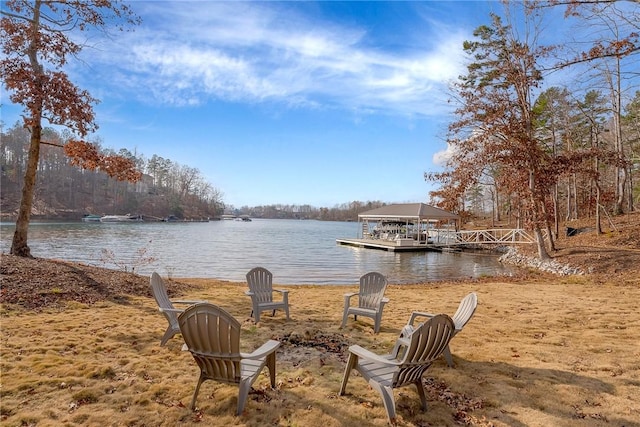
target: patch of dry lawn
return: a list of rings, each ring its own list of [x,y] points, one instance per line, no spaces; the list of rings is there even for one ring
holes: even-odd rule
[[[223,307],[243,323],[242,342],[248,352],[272,337],[283,343],[277,354],[277,388],[270,390],[266,369],[253,387],[243,415],[236,417],[237,388],[207,380],[201,388],[195,412],[188,408],[199,373],[190,353],[181,351],[182,342],[179,334],[164,347],[158,345],[167,324],[150,296],[137,296],[88,304],[72,302],[35,312],[9,304],[2,304],[0,420],[6,426],[55,426],[66,425],[143,426],[201,425],[220,426],[385,426],[387,420],[380,396],[357,375],[352,374],[345,396],[338,396],[349,344],[359,344],[378,353],[388,352],[412,310],[453,313],[467,292],[477,292],[480,304],[472,321],[450,343],[456,367],[451,369],[440,359],[427,372],[429,411],[421,412],[416,391],[408,387],[395,392],[399,426],[640,426],[640,279],[628,278],[623,282],[594,281],[587,277],[525,279],[514,283],[497,281],[390,286],[380,334],[373,335],[371,318],[351,319],[344,330],[339,329],[344,292],[356,290],[356,286],[290,286],[291,322],[279,311],[274,318],[266,314],[257,326],[250,317],[250,300],[243,295],[244,284],[207,280],[181,280],[192,284],[181,297],[208,300]]]

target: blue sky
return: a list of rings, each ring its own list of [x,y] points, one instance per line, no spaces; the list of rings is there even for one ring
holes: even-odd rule
[[[67,70],[72,80],[102,102],[95,108],[102,146],[115,149],[126,148],[149,157],[154,154],[199,169],[205,179],[222,192],[224,202],[235,207],[275,204],[307,204],[318,207],[330,207],[351,201],[426,202],[434,184],[424,182],[423,173],[437,168],[433,158],[446,149],[444,134],[451,119],[447,85],[464,71],[462,41],[471,39],[475,27],[489,23],[489,11],[501,12],[501,3],[478,1],[372,2],[293,2],[129,1],[143,22],[133,32],[113,34],[109,39],[92,36],[79,61],[73,62]],[[2,120],[7,127],[14,124],[22,110],[7,103],[3,92]]]

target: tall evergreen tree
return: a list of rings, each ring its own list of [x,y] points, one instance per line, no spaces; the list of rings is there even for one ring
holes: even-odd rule
[[[497,14],[491,14],[491,26],[481,26],[473,33],[477,40],[464,42],[464,50],[472,59],[467,67],[467,71],[454,86],[454,91],[459,104],[456,110],[457,120],[450,124],[447,143],[454,147],[448,170],[444,173],[428,174],[428,178],[442,181],[449,190],[449,196],[458,197],[476,184],[486,169],[492,166],[509,175],[510,189],[516,193],[521,204],[520,214],[536,235],[539,258],[549,258],[541,229],[547,228],[547,209],[545,205],[549,175],[545,169],[550,164],[550,158],[539,142],[535,134],[533,106],[534,91],[543,79],[535,61],[545,51],[535,49],[529,42],[519,40],[511,26],[505,25]]]

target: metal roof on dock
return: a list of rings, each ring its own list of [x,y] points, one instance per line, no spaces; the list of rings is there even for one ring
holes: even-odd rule
[[[421,220],[425,219],[459,219],[458,215],[452,213],[439,208],[422,203],[409,203],[407,204],[394,204],[385,206],[364,212],[358,215],[359,219],[388,218],[416,218]]]

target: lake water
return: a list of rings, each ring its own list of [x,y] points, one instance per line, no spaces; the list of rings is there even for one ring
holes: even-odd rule
[[[30,224],[29,244],[33,256],[74,261],[97,266],[132,271],[145,275],[155,271],[164,276],[174,277],[211,278],[240,282],[244,281],[246,272],[256,266],[267,267],[274,275],[274,282],[280,284],[353,284],[358,282],[360,276],[370,271],[380,271],[393,284],[411,283],[512,274],[515,268],[497,262],[497,256],[484,253],[392,252],[338,245],[336,238],[357,238],[359,224],[355,222],[325,222],[319,221],[255,219],[250,222],[224,220],[201,223],[123,223],[46,222]],[[9,253],[15,223],[0,223],[0,251]]]

